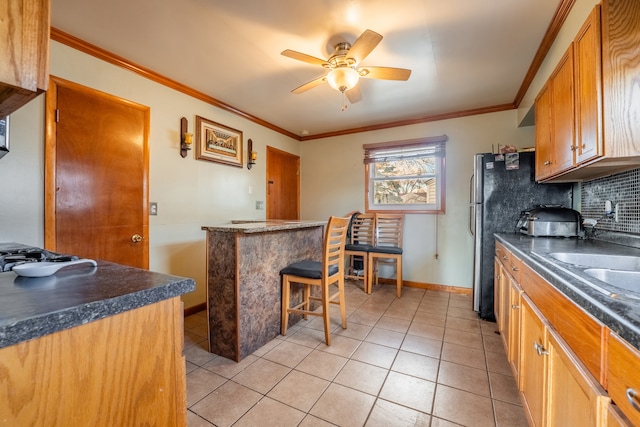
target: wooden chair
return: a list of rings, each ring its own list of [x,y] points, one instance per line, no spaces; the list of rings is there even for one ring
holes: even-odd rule
[[[372,283],[377,283],[377,262],[394,263],[396,268],[396,275],[397,295],[400,299],[402,291],[402,257],[403,251],[402,246],[404,215],[400,214],[391,214],[375,213],[375,245],[369,249],[368,256],[368,275],[370,283],[368,289],[368,293],[371,293],[372,287]]]
[[[350,219],[331,216],[327,225],[323,246],[323,261],[302,261],[291,264],[281,270],[282,280],[282,307],[281,334],[286,335],[290,313],[302,314],[305,319],[310,315],[323,317],[326,344],[331,345],[330,328],[330,319],[329,304],[336,304],[340,306],[343,330],[347,328],[346,317],[346,310],[344,294],[344,272],[345,268],[344,255],[344,249],[347,231]],[[303,298],[302,302],[290,308],[291,288],[291,283],[299,283],[304,285]],[[317,286],[321,288],[320,297],[311,296],[311,286]],[[312,310],[311,301],[321,301],[320,311]],[[330,295],[330,285],[337,284],[337,291]]]
[[[345,256],[349,258],[349,268],[344,278],[358,280],[363,279],[363,289],[366,293],[370,284],[368,279],[369,277],[367,273],[368,265],[368,252],[374,245],[375,218],[374,214],[370,214],[358,213],[353,220],[351,226],[351,236],[350,243],[345,244]],[[356,256],[362,258],[362,276],[359,275],[355,267]]]

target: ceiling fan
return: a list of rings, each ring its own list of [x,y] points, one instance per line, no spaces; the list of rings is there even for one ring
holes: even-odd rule
[[[304,92],[326,82],[333,88],[344,94],[352,104],[361,100],[361,94],[357,84],[360,78],[407,81],[410,76],[412,70],[399,68],[374,66],[360,66],[361,61],[365,59],[381,41],[383,36],[367,28],[352,45],[346,42],[336,44],[334,53],[326,60],[288,49],[283,51],[281,55],[315,65],[319,65],[330,71],[327,74],[304,84],[291,91],[296,94]]]

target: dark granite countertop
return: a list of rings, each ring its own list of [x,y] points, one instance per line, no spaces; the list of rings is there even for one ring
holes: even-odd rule
[[[0,348],[5,347],[110,316],[187,293],[195,290],[195,281],[191,279],[163,274],[103,261],[98,261],[97,268],[87,264],[75,265],[63,268],[51,276],[36,278],[21,277],[12,271],[0,273]]]
[[[554,260],[549,254],[555,252],[570,252],[584,254],[595,254],[640,256],[640,249],[597,240],[584,240],[573,238],[531,237],[518,234],[498,233],[495,237],[531,268],[543,277],[562,293],[636,348],[640,350],[640,284],[637,298],[632,298],[617,294],[610,296],[589,285],[594,283],[604,287],[606,284],[583,274],[583,268]],[[609,290],[616,291],[610,285]]]
[[[201,229],[207,231],[217,231],[233,233],[257,233],[287,230],[291,230],[322,226],[326,225],[328,221],[308,220],[235,220],[230,223],[213,226],[202,226]]]

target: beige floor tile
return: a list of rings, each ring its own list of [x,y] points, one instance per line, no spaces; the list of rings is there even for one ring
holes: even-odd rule
[[[325,339],[324,332],[304,327],[291,334],[287,333],[286,337],[286,341],[292,342],[298,344],[307,346],[311,348],[317,348],[322,342],[323,344]]]
[[[497,334],[486,334],[482,336],[484,344],[485,351],[489,351],[496,352],[500,353],[504,351],[504,345],[502,340],[502,336]]]
[[[389,307],[391,305],[389,301],[367,301],[362,304],[359,308],[359,310],[364,312],[373,314],[382,315]]]
[[[278,339],[281,338],[285,338],[281,336],[277,339],[273,339],[252,353],[253,356],[261,357],[278,345],[285,340],[283,339]],[[288,334],[290,330],[292,334],[296,331],[291,331],[291,329],[289,329]]]
[[[444,341],[447,342],[460,345],[477,349],[483,349],[483,343],[482,338],[479,334],[475,333],[462,331],[455,329],[445,328]]]
[[[318,345],[317,349],[329,353],[344,357],[350,357],[356,350],[362,341],[351,338],[345,336],[337,335],[333,335],[332,338],[331,345],[327,346],[323,341],[320,345]]]
[[[455,423],[453,423],[453,422],[432,416],[431,421],[431,427],[458,427],[462,425]],[[524,426],[519,426],[522,427],[526,427]]]
[[[487,371],[456,364],[445,361],[441,361],[437,382],[451,387],[488,397],[492,397],[491,396]]]
[[[186,361],[186,374],[187,374],[199,368],[198,366],[190,362]]]
[[[259,359],[239,373],[232,380],[260,393],[265,394],[270,390],[291,371],[291,368],[263,359]]]
[[[296,427],[307,414],[270,398],[265,397],[254,406],[234,424],[234,427],[252,427],[261,425],[265,426]]]
[[[335,424],[330,423],[312,415],[307,414],[307,415],[300,424],[299,427],[335,427]]]
[[[464,319],[450,316],[452,317],[447,317],[446,326],[448,328],[479,334],[481,333],[480,324],[479,320],[475,319],[474,320],[468,319]]]
[[[495,407],[496,425],[498,427],[512,427],[527,426],[527,420],[522,406],[512,404],[495,400],[494,403]]]
[[[435,395],[434,407],[432,414],[433,416],[466,426],[481,427],[495,427],[492,402],[490,398],[486,397],[480,395],[438,384]]]
[[[198,368],[186,375],[187,391],[187,407],[190,407],[199,401],[219,387],[227,381],[226,379],[214,373],[208,371],[202,368]]]
[[[308,412],[316,402],[329,385],[330,382],[308,374],[294,370],[291,372],[268,393],[267,396],[301,411]]]
[[[406,351],[415,353],[435,358],[439,358],[440,356],[442,345],[442,341],[417,336],[407,335],[400,349]]]
[[[498,352],[486,351],[485,354],[487,362],[487,366],[489,371],[498,373],[509,376],[512,375],[512,371],[505,354],[503,349],[503,352]]]
[[[189,411],[187,411],[187,426],[190,427],[215,427],[215,426],[193,412]]]
[[[403,298],[401,299],[395,299],[390,306],[390,308],[403,310],[410,311],[416,311],[420,303],[421,298],[417,299],[411,299]]]
[[[229,381],[220,387],[193,406],[191,410],[200,416],[219,427],[231,426],[262,398],[261,394],[232,381]]]
[[[378,394],[388,374],[388,370],[369,364],[353,360],[349,360],[340,372],[335,378],[334,382],[369,394],[376,395]]]
[[[429,427],[431,417],[427,414],[384,400],[378,399],[375,404],[373,409],[365,425],[367,427],[387,427],[391,426],[396,427]]]
[[[313,350],[295,369],[329,381],[333,380],[343,367],[348,360],[346,357],[344,357],[319,350]]]
[[[211,353],[207,349],[208,345],[206,341],[202,342],[185,349],[184,353],[186,360],[199,366],[201,366],[210,361],[217,356]]]
[[[203,338],[208,340],[208,328],[206,324],[207,323],[203,323],[205,324],[199,325],[189,330],[190,333],[200,336]]]
[[[385,316],[399,319],[408,320],[412,320],[417,310],[417,309],[408,310],[402,307],[390,307],[384,314]]]
[[[419,312],[425,312],[435,314],[446,315],[448,308],[448,301],[439,302],[437,301],[429,300],[425,298],[420,304],[417,310]]]
[[[378,321],[382,315],[382,313],[371,313],[360,310],[356,310],[355,312],[351,314],[348,318],[348,323],[356,323],[365,325],[373,327]]]
[[[189,331],[185,331],[184,334],[184,347],[185,349],[201,343],[203,343],[207,341],[207,339],[200,336]],[[202,347],[206,347],[206,343],[200,346]]]
[[[389,369],[393,363],[393,362],[398,351],[397,349],[367,342],[363,342],[355,352],[351,358],[362,362],[367,363],[384,368]]]
[[[424,296],[427,290],[409,287],[404,286],[402,290],[402,300],[412,300],[421,301]]]
[[[263,358],[292,368],[299,364],[303,359],[309,355],[313,350],[312,348],[287,341],[283,341],[278,345],[264,355]]]
[[[472,310],[473,308],[473,302],[472,298],[462,297],[454,295],[452,295],[449,300],[449,307],[453,307],[460,308],[468,310]]]
[[[373,327],[368,325],[364,325],[347,321],[348,325],[347,329],[340,328],[332,334],[353,338],[359,340],[363,340],[369,334]]]
[[[415,377],[391,371],[387,377],[379,396],[380,398],[426,413],[431,413],[433,400],[436,384],[432,382]]]
[[[455,317],[472,320],[477,320],[479,315],[470,308],[467,309],[455,307],[450,306],[447,311],[447,317]]]
[[[209,362],[203,365],[203,368],[229,379],[232,378],[244,369],[259,359],[254,354],[248,356],[238,363],[234,361],[219,356],[213,359]]]
[[[411,325],[407,333],[408,334],[436,340],[442,340],[444,335],[444,327],[434,325],[426,323],[422,323],[414,321]]]
[[[363,426],[370,411],[375,401],[375,397],[370,395],[338,384],[332,383],[311,410],[310,414],[337,425],[344,426]]]
[[[497,329],[498,330],[496,322],[493,322],[481,320],[480,322],[481,330],[483,335],[487,335],[496,334]]]
[[[407,320],[388,317],[382,316],[375,326],[377,328],[385,329],[390,330],[395,332],[406,333],[412,321]]]
[[[365,339],[365,341],[394,348],[398,348],[400,347],[405,336],[405,334],[403,333],[393,331],[376,327],[374,327],[370,333]]]
[[[192,315],[184,318],[183,325],[185,330],[188,330],[193,328],[197,326],[200,326],[204,324],[206,325],[206,319],[200,316]]]
[[[439,365],[440,361],[438,359],[413,353],[402,351],[400,351],[396,357],[391,369],[393,371],[435,382],[437,378]]]
[[[520,405],[520,401],[517,384],[515,378],[510,375],[504,375],[493,372],[489,372],[489,380],[491,386],[492,398],[509,403]]]
[[[480,369],[487,370],[484,350],[480,349],[473,349],[466,346],[446,342],[443,343],[441,359],[454,363]]]
[[[421,323],[428,324],[440,327],[444,327],[446,323],[446,313],[435,313],[428,311],[418,311],[413,318],[413,322],[417,322]]]

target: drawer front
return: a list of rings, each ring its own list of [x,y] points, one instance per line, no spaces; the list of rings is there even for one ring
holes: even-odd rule
[[[527,266],[522,263],[521,272],[521,287],[547,319],[552,326],[560,335],[573,351],[582,361],[592,375],[599,380],[600,384],[605,385],[605,370],[602,363],[602,338],[605,332],[605,326],[585,312]]]
[[[502,243],[496,241],[495,246],[495,255],[499,262],[505,266],[505,268],[510,269],[510,264],[511,252],[505,248],[505,246],[501,244]]]
[[[609,338],[608,343],[608,392],[615,404],[634,425],[640,425],[640,376],[639,372],[640,362],[640,352],[633,348],[622,339],[612,333]]]

